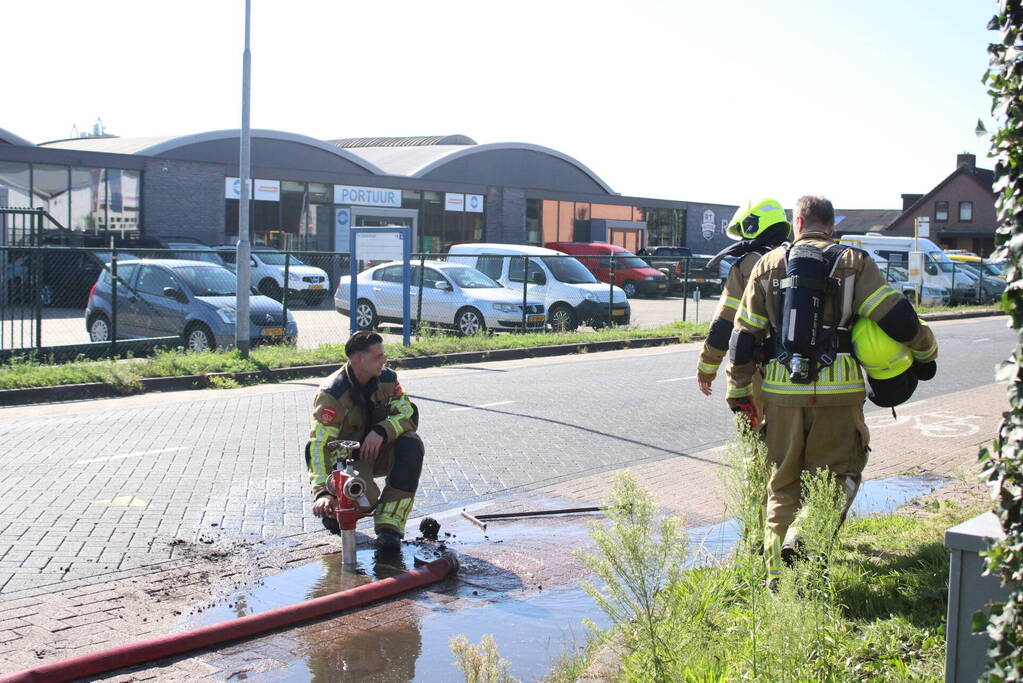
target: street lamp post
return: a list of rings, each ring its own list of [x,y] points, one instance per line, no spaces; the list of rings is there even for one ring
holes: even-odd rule
[[[249,126],[250,108],[250,18],[251,0],[245,0],[245,22],[242,83],[242,113],[239,168],[240,184],[238,237],[236,259],[237,289],[236,324],[235,344],[244,358],[248,358],[250,345],[249,326],[251,273],[250,262],[250,219],[249,215],[251,190],[250,167],[250,130]]]

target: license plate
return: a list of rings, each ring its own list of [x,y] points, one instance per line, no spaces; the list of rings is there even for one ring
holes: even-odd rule
[[[309,289],[314,290],[321,290],[325,288],[324,285],[318,284],[314,284],[310,285]]]
[[[284,331],[283,328],[276,327],[274,328],[264,328],[262,333],[264,337],[279,337],[284,335]]]
[[[664,289],[666,288],[666,284],[662,283],[660,284],[658,284],[658,289]]]
[[[627,314],[625,310],[615,310],[617,311],[613,311],[613,315],[617,317],[623,317]]]
[[[531,315],[526,318],[529,323],[540,323],[545,321],[545,315]]]

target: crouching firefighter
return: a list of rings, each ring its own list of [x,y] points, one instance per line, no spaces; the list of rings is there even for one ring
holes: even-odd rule
[[[725,233],[731,238],[740,241],[722,250],[708,262],[708,268],[714,268],[726,257],[736,258],[728,274],[697,365],[697,381],[702,394],[709,396],[720,365],[727,352],[735,314],[753,268],[763,255],[791,238],[791,228],[781,204],[774,199],[764,198],[754,202],[748,201],[737,209]],[[755,426],[763,423],[763,406],[760,389],[762,376],[758,368],[753,376],[751,397],[743,405],[743,412]]]
[[[799,547],[797,515],[801,505],[801,475],[804,470],[828,469],[837,479],[845,496],[843,520],[858,490],[869,451],[869,434],[862,415],[866,391],[860,365],[852,354],[852,327],[858,318],[870,319],[891,339],[906,346],[913,362],[930,368],[938,352],[932,331],[920,322],[911,304],[897,291],[890,287],[873,260],[863,251],[842,245],[833,240],[834,208],[824,197],[806,196],[799,199],[793,214],[795,242],[772,250],[755,265],[740,303],[730,341],[729,402],[731,406],[749,395],[755,366],[754,350],[768,335],[775,341],[764,371],[763,391],[767,424],[765,440],[773,471],[769,483],[764,545],[769,585],[775,585],[784,562],[794,558]]]
[[[359,511],[373,513],[377,548],[391,551],[399,549],[421,474],[425,447],[416,432],[418,424],[418,410],[401,387],[393,370],[384,368],[385,357],[381,335],[361,330],[352,335],[344,347],[349,361],[323,382],[314,400],[311,434],[305,448],[305,457],[312,484],[313,510],[330,532],[338,533],[338,526],[334,514],[338,500],[326,489],[326,481],[335,466],[335,456],[327,446],[329,441],[351,440],[360,442],[359,457],[353,468],[366,483],[366,498]],[[382,493],[373,477],[387,477]]]

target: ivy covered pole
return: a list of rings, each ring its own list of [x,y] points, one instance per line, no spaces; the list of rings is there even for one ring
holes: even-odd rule
[[[986,627],[991,643],[988,653],[988,666],[983,678],[988,681],[1017,681],[1023,679],[1023,502],[1023,0],[1000,0],[998,12],[988,24],[988,29],[998,32],[997,41],[989,45],[989,68],[983,79],[992,98],[992,111],[998,126],[991,138],[991,156],[996,159],[994,188],[999,225],[995,234],[999,255],[1008,261],[1006,307],[1017,335],[1016,345],[1009,358],[998,368],[998,380],[1009,381],[1008,395],[1010,407],[1004,414],[994,443],[980,452],[983,476],[990,486],[996,512],[1005,536],[986,553],[988,571],[999,577],[1011,592],[1006,603],[992,607]]]

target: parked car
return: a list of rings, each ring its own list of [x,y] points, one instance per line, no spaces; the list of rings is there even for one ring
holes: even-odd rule
[[[412,267],[410,281],[411,318],[415,320],[421,307],[422,321],[452,328],[460,335],[467,336],[488,330],[522,330],[523,296],[505,287],[477,269],[458,263],[426,260],[422,268],[418,265]],[[357,277],[357,299],[355,316],[358,329],[371,329],[383,322],[402,324],[403,264],[390,262],[363,271]],[[526,330],[540,331],[546,328],[546,316],[543,302],[534,297],[526,299]],[[341,278],[334,297],[336,310],[342,315],[349,316],[351,276]],[[420,292],[420,275],[423,284]]]
[[[46,307],[80,307],[86,302],[92,285],[96,281],[103,269],[103,263],[110,261],[109,252],[101,252],[80,248],[45,245],[37,254],[27,254],[23,261],[27,273],[31,273],[34,268],[41,268],[42,276],[39,282],[38,295],[42,305]],[[29,298],[33,296],[30,290],[31,276],[23,281],[26,288],[24,298]],[[136,258],[131,254],[119,252],[119,257]]]
[[[180,336],[188,349],[198,351],[229,345],[235,341],[237,280],[235,274],[226,268],[206,262],[169,259],[144,259],[118,263],[116,332],[119,339]],[[250,342],[251,344],[297,338],[297,325],[291,313],[286,316],[280,302],[254,292],[250,299]],[[112,274],[104,269],[90,292],[84,321],[92,342],[110,341],[112,332],[113,310]]]
[[[554,242],[543,245],[547,248],[556,250],[574,256],[601,281],[619,286],[630,299],[638,294],[655,295],[666,295],[668,291],[668,279],[666,275],[651,267],[636,255],[619,246],[605,243],[565,242]],[[614,261],[614,282],[611,277],[612,267],[612,257]]]
[[[206,245],[190,242],[169,240],[165,241],[165,248],[172,250],[171,254],[166,253],[160,258],[168,258],[201,261],[212,263],[222,266],[226,266],[226,263],[220,254],[211,247]]]
[[[454,244],[449,250],[449,262],[461,263],[476,268],[503,285],[521,294],[523,283],[523,257],[530,257],[525,277],[528,296],[540,299],[546,308],[549,323],[553,329],[560,331],[575,330],[581,323],[597,327],[608,326],[609,298],[613,295],[611,314],[615,323],[625,325],[630,322],[631,308],[624,293],[620,288],[601,283],[576,259],[554,250],[533,246],[484,243]]]
[[[988,273],[982,268],[980,263],[959,262],[958,268],[969,273],[974,278],[977,288],[980,293],[978,299],[983,303],[990,303],[1000,300],[1005,290],[1007,285],[1006,281]]]
[[[669,287],[673,290],[683,289],[683,283],[687,294],[699,289],[702,295],[708,296],[720,294],[723,280],[719,267],[709,268],[708,264],[714,255],[693,254],[689,248],[677,246],[658,246],[638,251],[637,255],[649,265],[662,273],[669,278]]]
[[[329,295],[329,280],[326,272],[319,268],[307,265],[293,255],[289,256],[280,251],[261,248],[252,249],[250,262],[252,284],[262,294],[279,301],[283,298],[285,266],[287,260],[289,297],[300,297],[310,305],[318,305]],[[236,272],[236,245],[225,245],[214,248],[229,269]]]
[[[878,262],[877,264],[889,283],[912,302],[916,301],[916,293],[913,286],[909,281],[909,273],[907,267],[897,264],[890,264],[886,262]],[[950,304],[951,298],[948,288],[939,286],[932,282],[921,286],[919,304],[926,306],[946,306]]]

